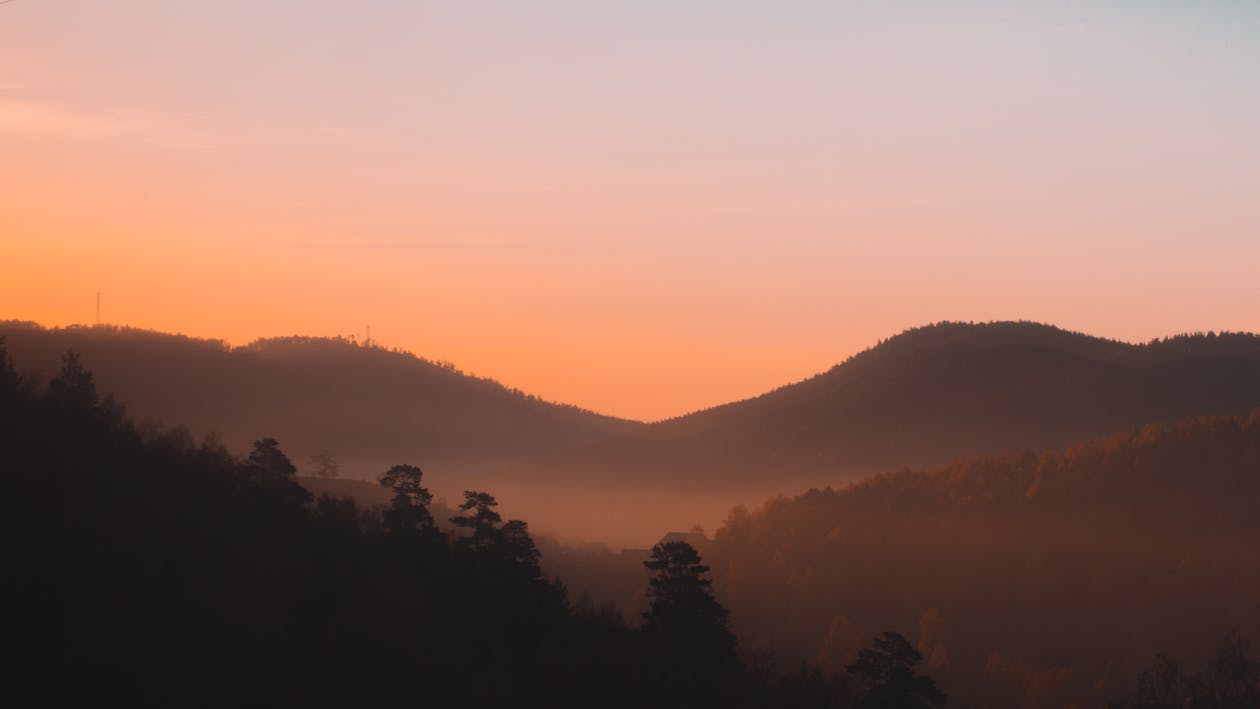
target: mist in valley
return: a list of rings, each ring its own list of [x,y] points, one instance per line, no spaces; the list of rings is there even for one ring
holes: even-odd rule
[[[1260,85],[1260,4],[1253,2],[586,2],[393,2],[0,0],[0,508],[8,525],[6,637],[16,649],[3,706],[765,709],[1260,709]]]

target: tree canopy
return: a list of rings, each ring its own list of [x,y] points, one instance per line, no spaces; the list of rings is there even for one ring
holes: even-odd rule
[[[923,661],[923,657],[900,633],[888,631],[873,639],[872,646],[861,650],[856,661],[846,669],[864,685],[864,692],[859,700],[858,706],[863,709],[930,709],[944,705],[948,699],[931,678],[917,673],[917,668]]]

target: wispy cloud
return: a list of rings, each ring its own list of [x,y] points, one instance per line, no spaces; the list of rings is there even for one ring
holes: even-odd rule
[[[356,149],[403,149],[413,142],[403,135],[351,129],[335,125],[270,123],[240,123],[212,126],[193,117],[145,106],[132,105],[88,107],[53,101],[18,98],[25,86],[17,83],[7,84],[0,80],[0,139],[109,142],[122,144],[137,141],[154,144],[195,148],[220,148],[230,146],[249,149],[264,146],[286,145],[339,146]]]
[[[114,140],[128,136],[195,147],[204,146],[214,141],[211,132],[187,125],[171,114],[135,106],[96,108],[81,108],[62,104],[30,100],[8,99],[0,97],[0,138],[38,138],[58,140]]]

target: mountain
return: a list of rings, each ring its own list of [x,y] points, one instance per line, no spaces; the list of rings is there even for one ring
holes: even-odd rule
[[[0,322],[0,332],[19,370],[49,379],[58,369],[62,352],[74,348],[94,375],[102,392],[110,392],[138,419],[167,425],[184,424],[196,435],[217,431],[231,450],[244,452],[257,437],[273,436],[300,466],[317,450],[334,450],[348,476],[371,475],[395,463],[410,462],[424,467],[476,473],[630,431],[641,424],[543,401],[490,380],[464,375],[452,367],[407,354],[336,338],[270,338],[235,348],[219,341],[107,326],[45,329],[33,323]]]
[[[646,426],[556,457],[551,466],[558,471],[610,471],[637,484],[783,489],[791,483],[832,484],[893,467],[941,465],[961,455],[1048,449],[1113,431],[1204,414],[1240,414],[1260,405],[1260,337],[1253,334],[1199,334],[1133,344],[1093,337],[1035,323],[1006,322],[985,324],[943,323],[904,332],[810,379],[756,397]]]
[[[540,530],[569,540],[602,540],[616,545],[642,546],[658,538],[661,530],[716,525],[732,506],[790,490],[841,484],[889,469],[943,465],[960,456],[1044,450],[1149,424],[1208,414],[1242,414],[1260,405],[1260,337],[1250,334],[1190,334],[1134,345],[1032,323],[938,324],[901,333],[810,379],[746,400],[652,424],[621,420],[547,402],[409,354],[337,339],[282,337],[233,348],[222,342],[115,327],[46,328],[10,321],[0,326],[19,369],[52,376],[65,349],[76,348],[104,392],[112,392],[137,419],[187,425],[195,435],[218,430],[231,450],[244,452],[255,438],[273,436],[305,472],[310,454],[327,448],[337,452],[345,477],[365,479],[401,461],[420,465],[438,497],[456,501],[465,487],[491,490],[512,515],[535,520]]]

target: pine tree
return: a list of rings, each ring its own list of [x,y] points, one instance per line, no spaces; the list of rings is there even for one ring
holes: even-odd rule
[[[428,489],[421,484],[423,473],[421,469],[413,465],[400,464],[392,467],[378,478],[379,484],[394,493],[390,507],[384,512],[383,519],[386,527],[391,533],[408,535],[417,533],[428,536],[434,532],[434,521],[428,507],[432,500],[432,495]]]
[[[698,553],[688,542],[676,541],[656,545],[649,560],[643,563],[653,574],[649,581],[650,609],[644,613],[644,628],[647,632],[664,636],[674,643],[719,662],[734,661],[735,639],[729,629],[728,612],[716,599],[711,589],[712,581],[704,576],[710,568],[702,564]]]
[[[867,690],[857,705],[862,708],[877,709],[928,709],[944,705],[948,699],[929,676],[916,674],[915,668],[924,661],[922,656],[900,633],[888,631],[873,639],[873,647],[861,649],[857,660],[847,667],[848,672],[864,684]]]

